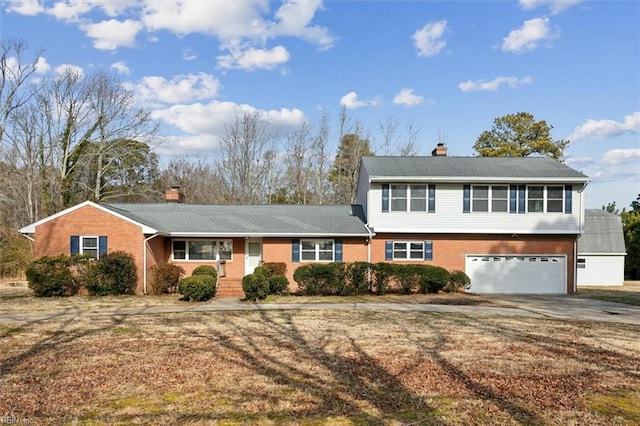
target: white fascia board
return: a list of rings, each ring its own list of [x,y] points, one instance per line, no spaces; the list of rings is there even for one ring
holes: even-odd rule
[[[578,252],[578,256],[625,256],[628,254],[626,252],[620,253],[590,253]]]
[[[422,228],[417,231],[411,231],[395,228],[389,228],[378,226],[376,229],[376,233],[381,234],[400,234],[409,235],[432,234],[456,234],[463,235],[467,234],[472,235],[482,234],[489,235],[525,235],[529,236],[542,235],[576,235],[576,231],[567,231],[563,232],[556,230],[542,230],[527,228],[529,229],[513,229],[503,230],[475,228],[473,230],[465,229],[452,229],[444,230],[441,228]]]
[[[574,183],[587,184],[591,180],[587,178],[573,178],[551,177],[483,177],[445,176],[374,176],[369,178],[371,183],[378,182],[384,183],[391,182],[424,182],[453,183],[466,183],[470,182],[489,183],[530,183],[534,182],[545,183]]]
[[[106,213],[110,214],[135,225],[141,227],[144,234],[154,234],[158,232],[157,230],[118,213],[92,201],[86,201],[66,209],[19,229],[19,232],[23,234],[34,234],[37,226],[65,215],[78,209],[88,206],[96,208]]]
[[[368,233],[361,233],[356,234],[352,233],[254,233],[256,232],[246,233],[228,232],[230,233],[220,232],[213,233],[211,232],[170,232],[168,235],[175,238],[201,238],[205,237],[209,238],[222,237],[235,237],[240,238],[249,237],[298,238],[336,237],[361,237],[365,238],[371,235]]]

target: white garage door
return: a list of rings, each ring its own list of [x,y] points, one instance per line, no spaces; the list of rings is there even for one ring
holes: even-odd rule
[[[466,260],[466,272],[471,280],[470,292],[477,293],[562,294],[566,294],[566,256],[559,256],[529,255],[525,256],[511,255],[467,255]]]

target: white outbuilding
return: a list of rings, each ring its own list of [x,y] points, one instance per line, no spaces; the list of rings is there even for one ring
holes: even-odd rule
[[[620,216],[597,209],[585,209],[585,225],[584,234],[578,239],[577,248],[577,286],[621,286],[624,282],[624,262],[626,253],[621,220]]]

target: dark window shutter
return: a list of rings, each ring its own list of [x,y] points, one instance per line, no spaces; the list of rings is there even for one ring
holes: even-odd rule
[[[389,212],[389,184],[383,184],[382,187],[382,212]]]
[[[108,240],[107,236],[99,236],[99,244],[98,242],[99,248],[99,257],[101,257],[106,254],[107,254],[108,246]]]
[[[391,241],[385,241],[385,260],[393,260],[393,242]]]
[[[436,193],[435,184],[429,184],[428,189],[428,212],[431,213],[435,213],[435,201]]]
[[[510,208],[509,212],[513,214],[513,213],[517,213],[517,186],[515,185],[511,185],[510,188],[510,193],[509,198]]]
[[[78,236],[70,236],[70,255],[75,255],[79,254],[80,250],[80,237]]]
[[[463,213],[470,213],[470,185],[463,185]]]
[[[342,262],[343,258],[343,247],[342,240],[335,240],[334,243],[334,261],[337,262]]]
[[[518,213],[522,214],[526,213],[526,186],[521,184],[518,188]]]
[[[424,260],[433,260],[433,242],[431,241],[425,241],[424,244]]]
[[[565,213],[567,214],[571,214],[572,212],[572,186],[570,185],[566,185],[565,188]]]
[[[300,260],[300,241],[299,239],[295,239],[293,240],[292,241],[292,262],[299,262]]]

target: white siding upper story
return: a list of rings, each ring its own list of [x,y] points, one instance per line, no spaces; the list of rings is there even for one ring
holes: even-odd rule
[[[519,234],[582,234],[584,226],[584,184],[578,183],[571,185],[571,213],[564,213],[566,194],[563,190],[563,212],[553,213],[548,212],[540,213],[528,211],[524,213],[494,212],[463,212],[464,183],[446,183],[428,182],[435,185],[435,211],[431,213],[424,211],[393,211],[383,212],[383,182],[370,182],[361,175],[359,186],[366,182],[369,186],[368,191],[358,187],[358,203],[363,204],[367,217],[367,224],[377,233],[473,233],[482,234],[486,233]],[[537,181],[530,186],[561,186],[566,189],[567,183],[550,182],[546,183]],[[475,182],[471,185],[510,185],[510,182],[493,182],[485,184],[481,182]],[[518,185],[523,186],[521,180]]]

